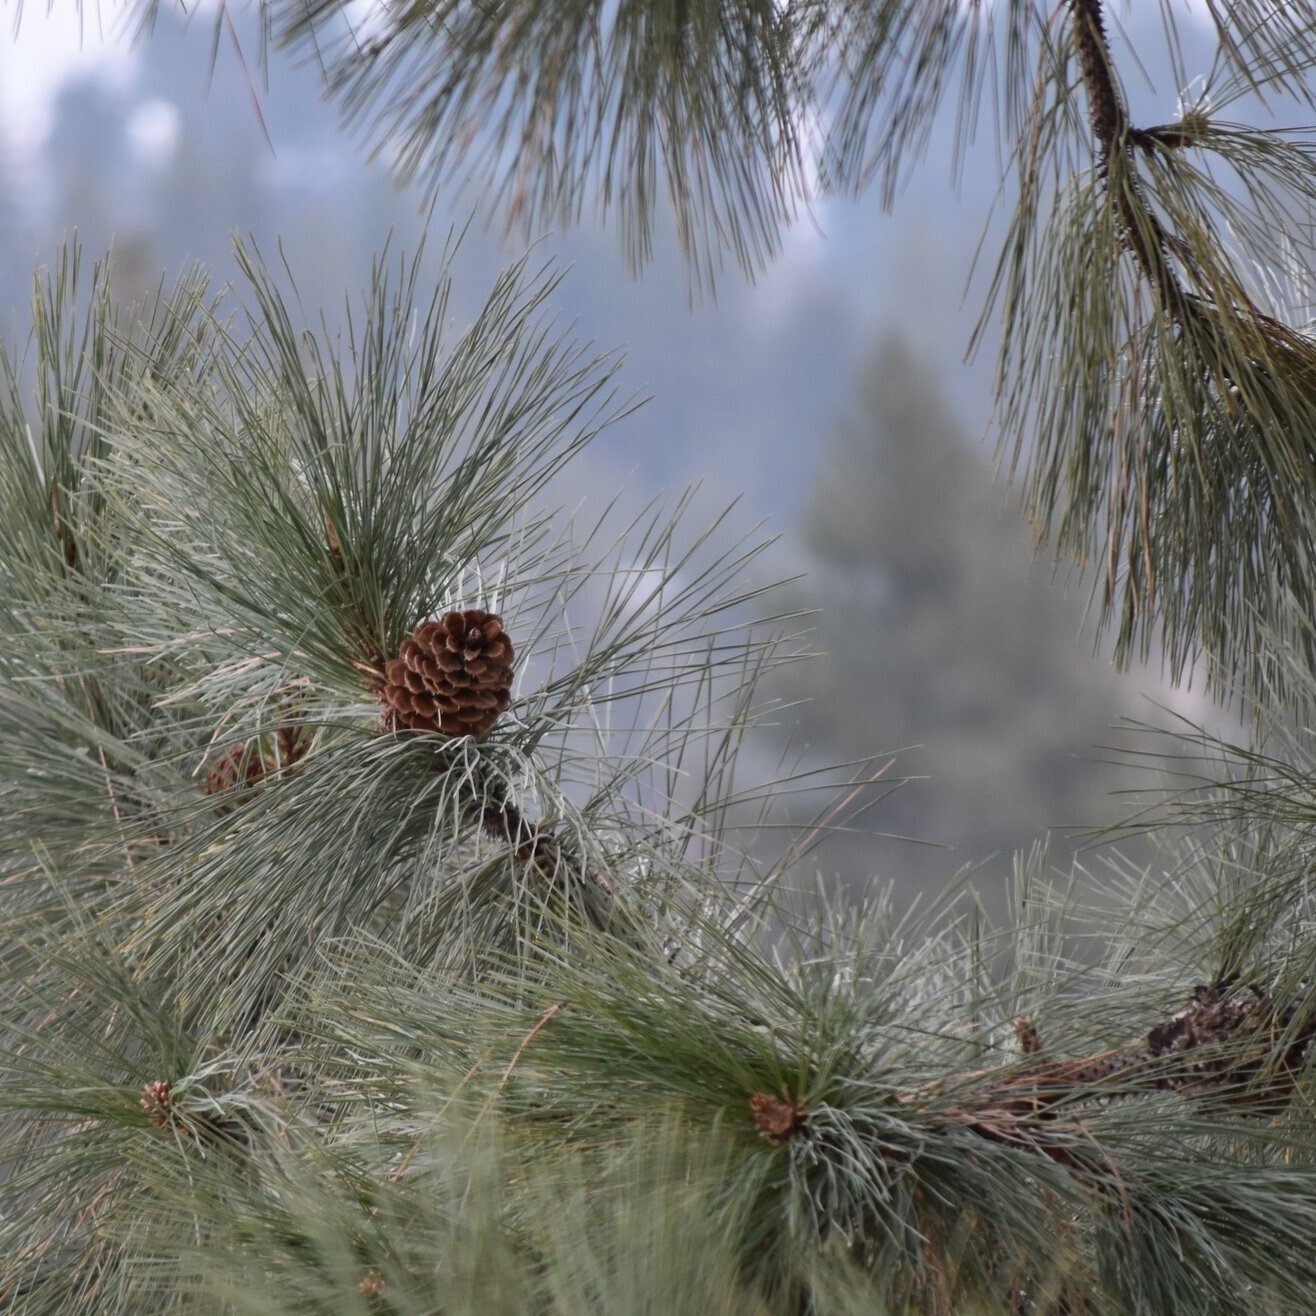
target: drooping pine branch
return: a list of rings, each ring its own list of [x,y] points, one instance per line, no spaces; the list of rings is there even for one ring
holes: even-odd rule
[[[1261,701],[1294,696],[1275,651],[1291,648],[1309,668],[1316,659],[1306,618],[1316,612],[1316,506],[1311,499],[1313,405],[1316,352],[1308,333],[1285,322],[1311,253],[1306,220],[1316,189],[1312,150],[1297,137],[1225,123],[1205,98],[1174,122],[1141,129],[1133,122],[1114,63],[1101,0],[1072,0],[1064,8],[1071,59],[1044,57],[1037,79],[1036,137],[1020,143],[1020,204],[991,298],[1004,320],[1000,420],[1017,459],[1028,463],[1027,501],[1040,531],[1082,562],[1102,564],[1101,610],[1115,631],[1117,659],[1149,656],[1158,645],[1178,680],[1196,666],[1219,691]],[[1074,64],[1093,146],[1089,170],[1074,153]],[[1230,51],[1235,60],[1257,34],[1248,31]]]

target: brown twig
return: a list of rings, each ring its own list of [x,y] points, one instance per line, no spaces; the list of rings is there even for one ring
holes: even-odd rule
[[[1167,255],[1167,238],[1160,220],[1144,201],[1133,166],[1133,147],[1143,144],[1144,135],[1132,126],[1115,76],[1100,0],[1070,0],[1074,21],[1074,34],[1092,127],[1098,143],[1098,172],[1115,198],[1125,242],[1147,281],[1155,288],[1167,313],[1180,325],[1192,317],[1194,303],[1177,278]]]
[[[133,872],[136,866],[131,845],[124,835],[124,820],[114,786],[113,777],[103,745],[98,745],[98,757],[104,774],[106,788],[116,826],[116,832],[122,840],[122,846],[128,871]]]
[[[981,1085],[978,1092],[941,1112],[935,1123],[966,1128],[990,1140],[1038,1151],[1062,1162],[1068,1157],[1048,1134],[1073,1128],[1054,1124],[1060,1106],[1107,1101],[1161,1091],[1230,1103],[1241,1112],[1272,1115],[1292,1092],[1316,1026],[1316,1017],[1300,1017],[1296,1006],[1277,1009],[1261,992],[1224,982],[1196,987],[1189,1005],[1128,1043],[1082,1057],[1033,1061],[1008,1071],[981,1070],[904,1095],[904,1101],[926,1100],[933,1092],[961,1086],[968,1080]]]
[[[491,839],[509,844],[516,862],[533,866],[542,877],[551,878],[562,860],[568,863],[574,876],[596,889],[611,903],[616,900],[616,889],[608,877],[587,864],[582,857],[574,854],[559,835],[529,821],[508,797],[504,783],[485,784],[478,808],[478,817],[481,828]]]
[[[466,1140],[489,1112],[506,1086],[526,1050],[535,1038],[566,1005],[566,1001],[558,1001],[547,1008],[521,1040],[502,1074],[496,1087],[490,1094],[473,1121]]]
[[[1040,1034],[1031,1018],[1019,1017],[1012,1026],[1027,1060],[1018,1066],[982,1068],[950,1076],[897,1094],[901,1105],[925,1107],[933,1129],[964,1129],[995,1143],[1044,1156],[1070,1170],[1098,1171],[1115,1183],[1119,1174],[1079,1115],[1092,1106],[1162,1091],[1229,1106],[1239,1113],[1272,1117],[1292,1095],[1316,1029],[1316,1013],[1294,1002],[1279,1008],[1259,990],[1223,980],[1212,985],[1198,984],[1187,1006],[1127,1043],[1078,1057],[1044,1059]],[[749,1098],[752,1124],[775,1146],[805,1131],[808,1111],[803,1102],[758,1091]]]

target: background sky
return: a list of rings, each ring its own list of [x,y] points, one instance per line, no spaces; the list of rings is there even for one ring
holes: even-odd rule
[[[964,354],[982,297],[982,280],[970,284],[974,251],[997,198],[997,153],[989,140],[970,150],[958,188],[951,186],[948,132],[935,133],[927,161],[885,215],[874,197],[821,202],[787,237],[782,256],[752,283],[730,269],[721,280],[716,299],[689,305],[686,279],[673,247],[660,242],[656,261],[635,279],[625,270],[619,234],[587,223],[569,234],[544,233],[538,250],[572,267],[555,300],[581,337],[624,351],[624,387],[651,400],[636,415],[603,437],[581,471],[579,497],[643,502],[656,491],[702,481],[709,508],[736,498],[735,524],[746,529],[760,521],[781,538],[774,561],[782,573],[808,572],[800,604],[846,620],[849,633],[890,649],[907,641],[874,581],[896,578],[878,559],[858,575],[833,570],[818,554],[808,518],[836,457],[837,428],[853,421],[878,343],[897,340],[958,443],[989,456],[992,352],[966,365]],[[223,38],[209,73],[214,7],[204,6],[185,22],[168,4],[152,37],[133,45],[125,36],[125,12],[109,3],[28,5],[0,41],[0,336],[22,343],[31,273],[75,230],[90,257],[114,245],[117,272],[143,288],[199,259],[223,281],[235,276],[231,255],[234,234],[250,235],[269,257],[283,244],[310,319],[368,282],[371,257],[388,241],[394,250],[414,250],[425,228],[418,194],[397,191],[381,166],[366,161],[321,100],[314,72],[276,54],[266,73],[255,62],[257,39],[244,9],[234,5],[237,44]],[[1061,628],[1062,640],[1005,650],[999,691],[974,681],[969,720],[995,704],[994,716],[1018,720],[1006,683],[1056,686],[1046,673],[1058,665],[1109,702],[1108,723],[1123,715],[1152,713],[1142,694],[1197,715],[1204,711],[1194,695],[1166,691],[1153,669],[1107,686],[1108,664],[1093,664],[1091,633],[1081,630],[1083,585],[1026,567],[1014,549],[1001,548],[1001,601],[980,624],[1009,633],[1037,626],[1036,599],[1070,591],[1075,606],[1045,624]],[[1001,738],[985,711],[980,744],[900,730],[927,746],[909,769],[928,772],[927,814],[904,824],[956,847],[944,869],[977,857],[967,803],[982,782],[1016,770],[990,749]],[[1046,791],[1056,754],[1090,764],[1093,799],[1110,785],[1089,719],[1077,719],[1066,747],[1048,746],[1047,757],[1017,771],[1039,779],[1006,830],[983,828],[993,846],[1024,846],[1051,822],[1086,822],[1049,816]],[[458,316],[475,309],[495,272],[525,248],[478,221],[465,235],[458,255]],[[431,241],[467,227],[472,197],[440,195],[429,223]],[[1134,85],[1147,121],[1175,117],[1178,89],[1166,79],[1154,90]],[[1153,69],[1159,29],[1155,6],[1144,5],[1130,40]],[[984,460],[971,475],[1005,521],[1017,514]],[[922,489],[918,510],[934,526],[964,513]],[[1189,20],[1188,69],[1206,69],[1205,28]],[[902,672],[916,686],[940,654],[912,652]],[[797,743],[824,739],[823,726],[798,713]],[[969,680],[950,671],[937,687],[944,704]],[[878,721],[864,727],[874,750],[894,747]],[[916,706],[926,690],[893,693],[899,704]],[[947,642],[991,650],[981,634]],[[977,786],[955,775],[972,759]],[[848,515],[863,519],[861,495]]]
[[[874,197],[823,201],[788,234],[782,256],[750,286],[734,269],[722,279],[717,300],[689,307],[679,260],[669,247],[638,281],[624,269],[617,234],[592,228],[542,236],[542,249],[576,266],[563,294],[564,314],[591,313],[583,332],[627,352],[631,385],[654,398],[620,461],[624,467],[633,450],[649,482],[728,474],[727,491],[787,521],[798,511],[817,451],[802,434],[822,415],[841,410],[872,343],[894,329],[939,365],[955,407],[976,439],[988,437],[991,351],[969,365],[962,360],[982,294],[982,280],[969,287],[973,251],[994,201],[997,164],[992,142],[971,150],[959,188],[951,187],[948,138],[942,133],[891,215],[883,215]],[[70,144],[58,137],[59,106],[71,88],[96,87],[115,112],[121,140],[114,146],[134,174],[160,174],[183,153],[200,154],[195,121],[210,116],[244,156],[242,164],[256,184],[208,213],[203,227],[177,231],[165,255],[220,264],[230,233],[254,233],[264,245],[280,235],[278,210],[360,181],[356,213],[320,215],[322,229],[351,229],[339,239],[358,259],[334,270],[344,288],[358,287],[369,267],[357,251],[374,251],[392,231],[412,245],[420,228],[416,193],[394,194],[381,166],[367,164],[336,129],[333,111],[319,102],[314,74],[277,54],[267,75],[255,67],[257,42],[241,6],[235,6],[241,49],[224,36],[213,76],[207,74],[215,4],[195,5],[185,35],[165,5],[165,40],[130,41],[132,13],[119,5],[56,0],[51,8],[9,1],[11,41],[0,41],[0,160],[11,181],[21,242],[9,248],[9,293],[49,251],[53,223],[78,226],[87,242],[96,223],[59,196]],[[487,230],[471,241],[473,265],[495,266],[523,249],[521,235],[502,243]],[[431,231],[465,223],[471,198],[442,196]],[[726,457],[703,473],[689,466],[687,449]],[[1165,85],[1158,121],[1174,117],[1176,89]],[[150,221],[123,208],[118,228]]]
[[[633,387],[655,397],[635,442],[650,475],[661,480],[689,478],[681,448],[725,451],[742,464],[728,487],[770,510],[791,513],[810,468],[799,428],[845,397],[872,341],[894,325],[938,357],[978,434],[985,433],[984,370],[966,372],[960,364],[977,304],[964,298],[971,245],[992,197],[994,157],[985,170],[970,169],[959,197],[939,161],[922,170],[894,217],[883,216],[872,200],[824,202],[788,235],[783,255],[749,287],[734,269],[722,280],[717,301],[688,308],[684,277],[670,248],[639,281],[626,273],[616,234],[587,227],[570,235],[543,234],[543,249],[576,265],[563,296],[565,314],[591,311],[584,333],[627,350]],[[411,239],[418,230],[416,194],[392,195],[381,168],[368,165],[334,129],[334,112],[318,103],[315,77],[277,56],[265,84],[255,88],[271,139],[267,144],[236,49],[223,39],[213,79],[206,85],[214,6],[201,6],[189,26],[190,41],[168,41],[179,67],[163,69],[159,38],[133,45],[124,36],[127,17],[121,7],[61,1],[49,12],[28,3],[11,42],[0,44],[0,136],[27,240],[8,256],[21,275],[48,249],[51,219],[78,222],[87,240],[89,219],[60,206],[58,173],[67,165],[67,143],[58,140],[58,104],[70,87],[95,85],[118,110],[125,161],[139,171],[166,168],[177,153],[202,149],[184,129],[198,109],[222,122],[224,135],[242,143],[258,187],[208,216],[204,230],[179,233],[173,252],[212,262],[232,231],[272,238],[279,195],[325,193],[346,176],[366,183],[354,215],[322,215],[325,227],[353,225],[347,246],[368,229],[373,250],[392,229]],[[521,251],[521,235],[504,244],[482,232],[478,256],[488,265]],[[464,223],[471,200],[442,197],[433,230]],[[337,270],[345,287],[361,283],[364,271],[350,266]],[[249,28],[241,39],[249,57],[257,46]]]

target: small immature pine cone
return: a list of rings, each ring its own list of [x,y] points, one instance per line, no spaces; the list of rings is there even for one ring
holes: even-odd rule
[[[177,1135],[193,1138],[201,1137],[201,1127],[175,1103],[170,1082],[166,1080],[156,1080],[145,1085],[139,1104],[156,1128],[171,1131]]]
[[[240,743],[232,746],[210,763],[207,770],[204,792],[209,795],[220,795],[237,788],[254,789],[268,773],[273,765],[260,754],[257,746]]]
[[[166,1080],[158,1080],[146,1084],[143,1089],[143,1094],[139,1104],[158,1128],[168,1128],[170,1123],[170,1114],[172,1107],[171,1084]]]
[[[757,1130],[770,1145],[779,1146],[800,1132],[803,1127],[806,1109],[803,1103],[793,1099],[788,1094],[784,1100],[763,1091],[752,1095],[749,1100],[752,1121]]]
[[[514,651],[498,616],[476,609],[446,613],[440,620],[421,623],[402,643],[398,657],[388,661],[379,698],[384,707],[381,724],[390,731],[405,728],[437,732],[452,737],[484,735],[509,703]]]

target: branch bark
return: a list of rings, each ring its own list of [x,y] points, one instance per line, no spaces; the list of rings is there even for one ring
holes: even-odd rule
[[[1043,1156],[1076,1172],[1112,1172],[1111,1164],[1081,1119],[1085,1112],[1110,1102],[1165,1091],[1258,1118],[1273,1118],[1292,1097],[1316,1029],[1316,1011],[1295,1002],[1279,1007],[1257,989],[1224,982],[1197,985],[1187,1006],[1126,1043],[1072,1059],[1040,1058],[1041,1041],[1032,1020],[1016,1020],[1016,1033],[1028,1059],[1022,1066],[980,1069],[952,1076],[897,1094],[900,1104],[930,1109],[925,1127],[937,1130],[965,1129],[991,1142]],[[810,1120],[805,1102],[758,1091],[749,1100],[751,1122],[773,1146],[807,1134]]]
[[[1071,0],[1075,41],[1086,94],[1090,121],[1098,144],[1098,175],[1104,180],[1118,210],[1125,243],[1169,316],[1181,325],[1192,316],[1193,302],[1181,285],[1167,256],[1165,228],[1143,198],[1134,166],[1133,147],[1146,136],[1132,126],[1115,74],[1100,0]]]
[[[1075,1132],[1076,1124],[1059,1118],[1063,1111],[1164,1090],[1229,1107],[1237,1113],[1270,1117],[1290,1099],[1316,1029],[1316,1016],[1294,1003],[1279,1007],[1258,990],[1222,982],[1198,985],[1186,1007],[1125,1044],[1077,1058],[1033,1061],[1004,1073],[985,1070],[937,1085],[938,1090],[974,1079],[983,1085],[978,1093],[949,1107],[934,1123],[966,1128],[992,1141],[1027,1148],[1063,1162],[1067,1158],[1053,1134]],[[927,1090],[905,1098],[927,1099]]]

